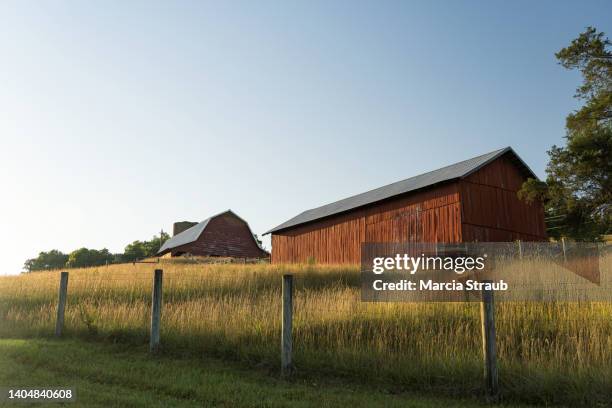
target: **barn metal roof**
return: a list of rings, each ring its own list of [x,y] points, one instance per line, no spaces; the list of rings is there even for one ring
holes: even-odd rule
[[[205,220],[172,237],[166,241],[164,243],[158,252],[160,254],[170,249],[196,241],[200,236],[206,227],[208,223],[213,217],[210,217]]]
[[[528,177],[538,178],[514,151],[510,146],[463,161],[432,171],[397,182],[337,201],[323,206],[308,210],[268,231],[264,235],[341,213],[396,196],[444,182],[466,177],[504,154],[509,153],[512,159],[517,165]]]

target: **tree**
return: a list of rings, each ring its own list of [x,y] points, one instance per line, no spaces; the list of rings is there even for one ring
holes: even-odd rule
[[[66,267],[87,267],[103,265],[109,263],[132,262],[145,258],[155,256],[164,242],[170,238],[169,234],[162,231],[159,236],[155,236],[149,241],[135,241],[126,246],[123,254],[111,254],[107,248],[99,250],[84,248],[77,249],[68,255],[64,254],[57,250],[52,250],[48,252],[41,252],[37,258],[29,259],[24,263],[24,269],[28,272],[39,270],[56,269]]]
[[[25,261],[24,267],[27,272],[37,271],[40,270],[57,269],[61,268],[65,266],[69,256],[56,249],[46,252],[40,252],[36,258],[29,259]]]
[[[70,253],[66,265],[73,268],[78,267],[87,267],[104,265],[104,264],[113,262],[114,255],[110,253],[108,249],[105,248],[101,250],[90,249],[86,248],[80,248]]]
[[[135,241],[125,247],[123,256],[122,258],[124,262],[133,262],[144,258],[156,256],[163,243],[170,238],[169,234],[161,231],[160,236],[155,236],[149,241]]]
[[[566,119],[566,147],[553,146],[548,152],[549,158],[546,183],[528,179],[519,193],[519,197],[527,201],[540,200],[544,202],[549,226],[549,235],[557,238],[564,236],[580,240],[589,240],[598,239],[601,235],[612,232],[612,156],[612,52],[609,48],[612,44],[603,32],[599,32],[590,26],[567,46],[555,54],[560,64],[567,69],[580,71],[583,79],[582,83],[577,89],[575,97],[586,102],[580,109],[569,114]]]
[[[147,257],[152,257],[156,255],[163,244],[170,238],[169,234],[162,231],[159,236],[155,236],[149,241],[144,241],[145,255]]]
[[[257,234],[253,234],[253,237],[256,242],[257,243],[259,247],[263,249],[263,243],[261,239],[259,238]]]
[[[122,262],[133,262],[146,257],[146,251],[145,246],[143,242],[137,240],[126,246],[122,257]]]

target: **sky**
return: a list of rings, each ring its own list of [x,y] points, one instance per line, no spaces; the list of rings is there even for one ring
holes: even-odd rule
[[[440,1],[152,2],[4,1],[0,3],[0,186],[0,274],[19,274],[26,259],[53,248],[68,252],[83,246],[120,252],[131,241],[148,239],[180,220],[199,221],[229,208],[248,221],[253,231],[259,235],[302,211],[506,146],[512,146],[537,175],[543,178],[550,146],[563,144],[565,116],[580,105],[573,96],[581,76],[559,67],[553,55],[590,25],[612,35],[612,4],[608,1],[567,2],[557,1]]]

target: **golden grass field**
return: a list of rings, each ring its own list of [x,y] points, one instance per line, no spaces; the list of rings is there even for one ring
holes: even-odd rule
[[[65,326],[66,337],[147,345],[153,270],[160,267],[164,269],[161,341],[164,352],[214,356],[270,368],[275,375],[280,364],[281,276],[285,273],[294,273],[294,358],[298,376],[321,379],[339,377],[376,384],[396,390],[414,390],[452,395],[470,395],[483,392],[480,317],[478,303],[361,303],[358,267],[253,264],[203,265],[164,261],[159,264],[126,264],[70,270]],[[605,302],[499,302],[496,306],[497,343],[502,399],[540,404],[605,405],[612,401],[612,304]],[[51,336],[55,323],[59,270],[0,278],[0,338]],[[609,256],[601,261],[608,277],[612,262]]]

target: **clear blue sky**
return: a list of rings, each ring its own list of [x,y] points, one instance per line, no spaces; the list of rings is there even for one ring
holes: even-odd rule
[[[147,239],[178,220],[198,220],[230,208],[247,220],[258,234],[307,209],[511,144],[538,175],[543,176],[549,146],[563,142],[565,116],[579,103],[571,97],[581,78],[557,65],[553,54],[590,25],[612,34],[612,2],[515,1],[447,2],[370,1],[236,2],[11,2],[0,3],[0,176],[1,274],[18,273],[26,258],[53,247],[67,252],[82,246],[120,251],[135,239]]]

